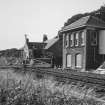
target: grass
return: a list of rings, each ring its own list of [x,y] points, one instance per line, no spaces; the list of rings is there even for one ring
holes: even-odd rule
[[[96,92],[95,91],[94,87],[88,87],[87,85],[83,85],[83,84],[79,82],[77,83],[71,82],[73,83],[66,82],[68,83],[61,83],[63,82],[58,83],[58,81],[55,81],[53,77],[46,76],[45,78],[39,79],[34,76],[36,75],[32,73],[26,74],[13,72],[13,70],[1,70],[0,73],[0,93],[1,97],[0,100],[1,104],[4,103],[4,105],[105,105],[105,98],[104,96],[99,98]]]

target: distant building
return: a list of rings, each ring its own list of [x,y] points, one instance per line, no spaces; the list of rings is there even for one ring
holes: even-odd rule
[[[71,24],[62,28],[61,32],[63,36],[63,68],[67,68],[71,69],[80,70],[84,71],[87,70],[95,69],[100,66],[105,59],[105,22],[95,17],[91,16],[85,16],[87,17],[83,17]]]
[[[34,59],[38,58],[49,57],[54,60],[54,64],[56,65],[60,65],[61,67],[62,63],[62,50],[63,42],[61,37],[59,37],[59,35],[55,37],[50,40],[47,40],[43,42],[30,42],[28,38],[25,36],[26,42],[25,40],[25,44],[23,48],[23,58],[24,60],[29,59]]]
[[[43,42],[30,42],[28,38],[26,37],[25,36],[26,39],[25,44],[23,50],[23,58],[26,59],[31,59],[40,58],[42,54],[42,51],[47,43]]]

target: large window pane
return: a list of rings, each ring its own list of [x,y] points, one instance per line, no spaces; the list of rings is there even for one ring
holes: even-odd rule
[[[71,55],[69,53],[67,56],[67,67],[71,67]]]
[[[75,66],[79,68],[83,67],[82,66],[82,55],[80,54],[76,54],[75,59],[76,57],[75,61],[76,59],[75,64]]]

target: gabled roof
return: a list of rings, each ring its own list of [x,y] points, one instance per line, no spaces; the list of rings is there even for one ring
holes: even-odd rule
[[[93,16],[85,16],[87,17],[83,17],[79,19],[71,24],[67,26],[64,26],[61,31],[61,32],[64,31],[70,30],[82,27],[89,26],[90,26],[98,28],[104,28],[105,30],[105,22]]]
[[[45,41],[46,42],[29,42],[29,40],[26,42],[29,49],[45,49],[46,50],[50,48],[59,40],[58,36],[54,37],[53,39]]]
[[[46,41],[47,44],[44,49],[48,49],[56,43],[59,39],[58,37],[54,37],[53,39],[49,40]]]

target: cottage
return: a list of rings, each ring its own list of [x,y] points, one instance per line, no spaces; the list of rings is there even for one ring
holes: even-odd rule
[[[56,66],[60,65],[61,67],[62,63],[62,44],[63,46],[62,40],[62,36],[58,37],[60,36],[58,35],[50,40],[47,40],[43,42],[30,42],[26,35],[25,36],[25,41],[26,39],[25,44],[23,48],[23,58],[24,60],[31,59],[37,59],[35,58],[42,60],[42,58],[47,59],[45,58],[50,58],[52,59],[53,57],[54,65],[58,65]]]
[[[28,38],[27,38],[25,34],[25,44],[23,50],[23,57],[24,61],[26,59],[31,59],[40,58],[42,55],[42,51],[47,43],[41,42],[30,42]]]
[[[91,16],[85,16],[87,17],[83,17],[71,24],[62,28],[61,32],[63,36],[63,68],[66,68],[78,70],[82,71],[95,69],[100,66],[105,59],[105,22],[95,17]]]

